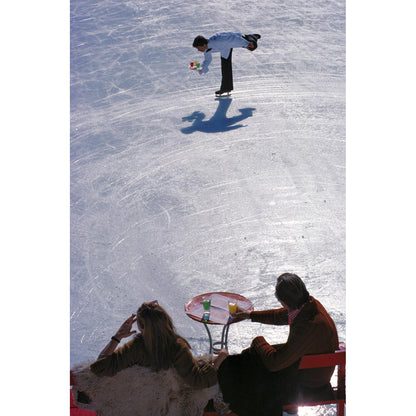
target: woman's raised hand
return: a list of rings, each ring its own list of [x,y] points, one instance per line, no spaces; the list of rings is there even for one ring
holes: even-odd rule
[[[137,332],[136,330],[132,330],[132,326],[137,320],[136,314],[132,314],[121,326],[115,335],[115,336],[119,341],[123,338],[129,337]]]

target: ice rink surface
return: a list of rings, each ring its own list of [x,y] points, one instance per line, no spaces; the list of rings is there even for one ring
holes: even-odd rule
[[[277,275],[289,271],[302,277],[311,294],[322,302],[335,320],[341,340],[345,341],[345,10],[344,1],[243,1],[126,1],[104,0],[99,2],[71,0],[71,364],[93,360],[122,323],[142,302],[157,299],[173,318],[178,332],[189,340],[196,355],[208,352],[204,327],[185,316],[184,303],[197,294],[214,291],[236,292],[250,299],[257,310],[279,306],[273,295]],[[262,34],[257,51],[233,50],[234,91],[230,97],[217,99],[214,95],[220,84],[220,57],[215,53],[208,74],[202,76],[188,69],[189,62],[204,58],[191,46],[195,35],[209,36],[222,31]],[[270,343],[284,342],[288,331],[243,321],[230,327],[230,353],[236,353],[249,346],[253,337],[263,334]],[[303,414],[332,414],[333,409],[305,410]]]

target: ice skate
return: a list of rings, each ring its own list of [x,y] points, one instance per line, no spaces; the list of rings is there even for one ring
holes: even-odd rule
[[[215,92],[215,94],[216,97],[227,97],[231,95],[231,90],[229,91],[221,90],[221,89]]]

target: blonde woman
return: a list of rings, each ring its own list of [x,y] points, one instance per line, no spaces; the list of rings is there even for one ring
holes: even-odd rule
[[[199,363],[192,355],[188,341],[176,333],[172,319],[156,301],[141,304],[136,314],[132,314],[121,326],[100,354],[97,360],[90,367],[91,371],[98,376],[111,376],[124,369],[136,365],[148,367],[155,371],[165,370],[173,367],[186,383],[192,387],[199,388],[211,387],[217,383],[217,370],[228,354],[225,350],[220,352],[213,363]],[[118,348],[118,345],[123,338],[129,337],[137,332],[131,328],[136,321],[140,332],[130,341]]]

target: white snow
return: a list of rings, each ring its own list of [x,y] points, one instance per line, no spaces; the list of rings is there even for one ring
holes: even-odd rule
[[[158,299],[171,315],[179,332],[189,339],[195,354],[208,352],[205,328],[187,317],[183,310],[185,302],[197,294],[213,291],[237,292],[249,298],[257,309],[278,307],[273,295],[276,276],[289,270],[302,276],[311,294],[324,304],[336,322],[341,340],[345,341],[345,5],[343,1],[221,1],[99,1],[71,1],[71,364],[93,360],[124,320],[143,302]],[[262,34],[257,51],[237,50],[233,52],[234,92],[230,98],[215,99],[214,92],[220,86],[220,59],[216,53],[206,77],[188,69],[189,62],[203,58],[191,45],[198,33],[207,37],[222,30]],[[229,337],[231,354],[249,346],[254,336],[263,334],[270,343],[284,342],[287,331],[244,321],[231,327]]]

